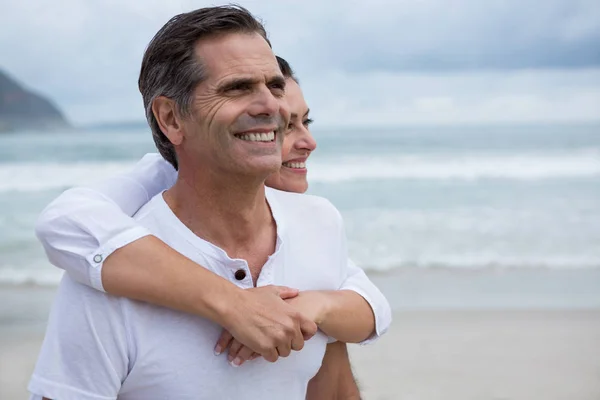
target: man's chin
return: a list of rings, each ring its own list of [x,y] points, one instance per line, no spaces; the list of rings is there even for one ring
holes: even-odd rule
[[[242,172],[243,170],[244,175],[254,176],[258,179],[265,179],[271,175],[278,172],[280,167],[281,163],[280,159],[276,158],[275,156],[273,160],[266,159],[266,157],[260,157],[262,158],[251,160],[247,160],[241,167]]]

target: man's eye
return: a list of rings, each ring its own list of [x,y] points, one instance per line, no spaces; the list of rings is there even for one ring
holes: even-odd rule
[[[292,131],[294,129],[294,125],[291,123],[289,123],[287,127],[286,133],[288,133]]]
[[[249,84],[245,83],[240,83],[232,86],[227,90],[230,91],[245,91],[250,89],[251,88]]]
[[[285,83],[274,83],[270,85],[270,89],[274,95],[279,96],[283,96],[285,93]]]

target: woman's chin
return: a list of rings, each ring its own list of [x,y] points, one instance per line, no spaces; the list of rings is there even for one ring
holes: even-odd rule
[[[308,188],[308,182],[306,178],[306,173],[300,174],[295,171],[290,171],[287,167],[282,167],[280,171],[270,176],[266,181],[266,185],[272,188],[283,191],[297,193],[305,193]]]
[[[302,180],[304,181],[294,182],[290,182],[287,186],[289,187],[286,191],[290,192],[299,193],[301,194],[306,192],[308,188],[308,184],[306,180]]]
[[[303,194],[308,188],[308,183],[305,181],[282,180],[276,185],[270,186],[276,189],[288,192],[297,193]]]

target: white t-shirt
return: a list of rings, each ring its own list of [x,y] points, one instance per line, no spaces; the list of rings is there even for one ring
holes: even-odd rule
[[[66,274],[59,288],[40,355],[28,388],[36,400],[45,397],[57,400],[160,399],[211,399],[304,399],[308,382],[320,368],[328,339],[321,331],[306,343],[304,349],[274,363],[259,358],[236,368],[227,363],[226,353],[215,357],[213,350],[222,328],[204,318],[132,300],[112,296],[76,282]],[[284,285],[304,290],[330,290],[339,288],[347,275],[347,251],[343,223],[337,210],[326,200],[319,197],[282,192],[267,188],[266,195],[277,225],[277,249],[264,266],[258,278],[257,286]],[[243,288],[254,287],[246,260],[230,259],[223,250],[197,237],[176,217],[159,193],[134,216],[136,220],[169,245],[184,255]],[[233,275],[240,269],[246,270],[246,278],[238,282]]]

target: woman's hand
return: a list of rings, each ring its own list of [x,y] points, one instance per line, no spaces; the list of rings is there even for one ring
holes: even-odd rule
[[[285,299],[285,301],[303,315],[305,318],[314,322],[318,325],[325,318],[328,305],[328,298],[326,292],[314,291],[306,291],[298,294],[297,296]],[[237,367],[248,361],[258,358],[260,354],[256,353],[246,346],[243,345],[231,335],[231,333],[224,329],[217,343],[215,354],[219,355],[223,351],[216,350],[228,350],[228,360],[232,366]],[[278,348],[278,357],[288,357],[292,350],[300,351],[303,347],[290,349],[285,348],[283,349]],[[307,340],[311,337],[303,337]]]

